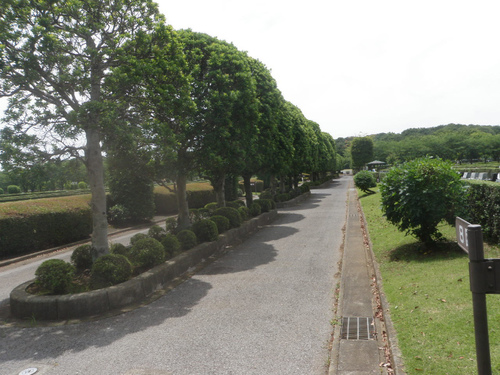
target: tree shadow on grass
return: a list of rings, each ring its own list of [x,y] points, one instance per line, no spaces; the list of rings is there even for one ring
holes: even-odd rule
[[[391,262],[429,262],[454,259],[459,258],[466,258],[467,254],[460,248],[456,242],[446,241],[438,242],[432,245],[427,245],[421,242],[416,242],[400,246],[394,249],[389,252],[389,258]]]

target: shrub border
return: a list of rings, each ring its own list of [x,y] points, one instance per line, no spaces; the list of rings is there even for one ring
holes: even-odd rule
[[[236,244],[261,226],[268,224],[275,220],[278,216],[277,210],[272,210],[243,223],[240,227],[229,230],[220,236],[218,241],[207,243],[203,243],[148,271],[136,277],[121,284],[93,291],[71,295],[53,296],[38,296],[27,293],[25,289],[35,281],[31,280],[16,287],[10,294],[10,300],[11,314],[17,318],[28,318],[40,320],[62,320],[75,319],[96,316],[115,310],[124,308],[132,304],[141,302],[186,272],[191,268],[204,261],[211,256],[222,252],[226,246]]]

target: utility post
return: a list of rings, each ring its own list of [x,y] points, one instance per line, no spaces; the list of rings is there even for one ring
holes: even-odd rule
[[[480,225],[473,225],[458,217],[456,217],[456,225],[457,241],[459,245],[469,256],[469,264],[470,286],[472,295],[475,335],[478,375],[492,375],[489,339],[487,315],[486,293],[500,293],[500,278],[495,277],[497,268],[500,268],[500,259],[485,259],[484,255],[482,234]]]

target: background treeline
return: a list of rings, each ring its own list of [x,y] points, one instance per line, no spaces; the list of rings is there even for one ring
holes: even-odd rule
[[[450,160],[460,164],[481,161],[500,161],[500,126],[465,125],[455,124],[450,124],[427,128],[414,128],[406,130],[399,134],[393,133],[380,133],[368,136],[373,140],[373,159],[383,161],[392,165],[402,162],[409,161],[419,157],[430,156],[439,157],[446,160]],[[336,138],[337,151],[345,161],[346,166],[349,162],[349,149],[352,138]]]

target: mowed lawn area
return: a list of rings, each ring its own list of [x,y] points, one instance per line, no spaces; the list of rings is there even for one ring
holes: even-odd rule
[[[400,232],[382,216],[379,191],[375,188],[376,194],[368,195],[358,190],[358,194],[368,226],[368,230],[376,260],[379,265],[382,277],[382,288],[388,299],[390,312],[397,334],[398,343],[402,352],[407,374],[458,375],[468,375],[477,373],[472,303],[469,281],[468,256],[456,244],[455,228],[443,223],[439,228],[446,238],[446,242],[440,243],[432,250],[426,249],[415,239]],[[500,374],[500,295],[487,295],[491,353],[493,373]],[[485,244],[485,256],[491,258],[500,258],[500,247]]]

